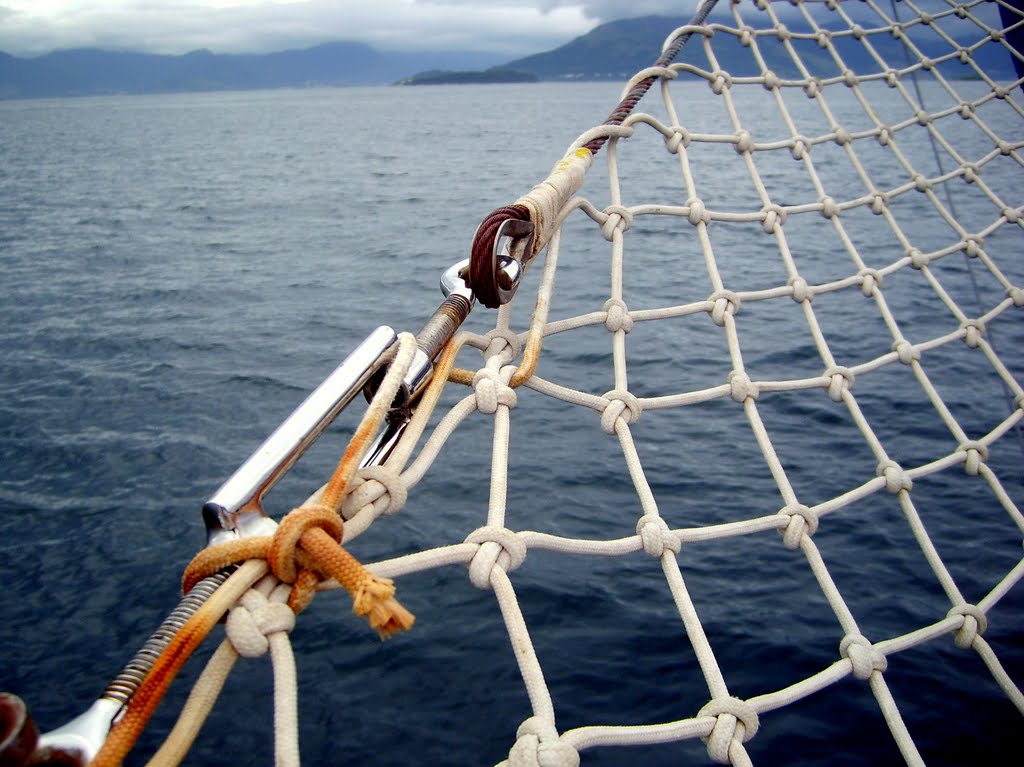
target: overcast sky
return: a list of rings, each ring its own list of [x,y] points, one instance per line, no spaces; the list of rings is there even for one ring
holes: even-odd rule
[[[0,50],[26,57],[71,47],[95,47],[177,54],[205,47],[215,52],[262,52],[305,47],[333,40],[361,40],[383,50],[426,50],[449,49],[484,50],[511,55],[523,55],[550,49],[590,30],[600,22],[623,17],[657,13],[680,16],[682,24],[691,16],[697,0],[434,0],[0,0]]]

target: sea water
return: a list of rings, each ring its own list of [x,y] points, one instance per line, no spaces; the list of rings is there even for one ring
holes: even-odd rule
[[[601,121],[618,99],[618,84],[541,84],[492,87],[369,88],[91,98],[0,103],[0,688],[22,695],[45,731],[83,711],[177,601],[181,570],[205,539],[198,508],[237,465],[360,339],[379,323],[415,332],[440,300],[439,274],[466,255],[476,224],[539,182],[580,131]],[[336,594],[319,597],[293,633],[300,680],[301,745],[306,764],[483,765],[503,760],[530,708],[493,594],[473,588],[459,566],[399,580],[400,597],[419,618],[412,632],[381,644]],[[641,554],[609,560],[533,553],[512,578],[554,700],[559,727],[672,721],[696,715],[709,693],[657,565]],[[791,685],[835,661],[842,632],[805,565],[774,536],[683,548],[680,565],[732,695],[750,697]],[[522,390],[513,420],[509,525],[586,538],[628,537],[640,511],[616,441],[599,431],[596,418]],[[633,430],[662,515],[676,528],[774,513],[783,505],[739,404],[724,399],[701,409],[645,413]],[[948,606],[891,496],[875,496],[824,521],[817,542],[865,634],[877,640],[941,619]],[[1015,749],[1021,718],[976,658],[947,639],[892,657],[886,679],[930,764],[998,764],[1000,749]],[[479,417],[458,431],[399,515],[379,521],[352,549],[370,561],[463,539],[486,519],[491,426]],[[766,714],[748,749],[757,764],[885,765],[901,761],[867,685],[851,678],[787,709]],[[803,502],[818,503],[871,478],[876,463],[838,406],[821,393],[762,396],[762,417]],[[1019,534],[984,489],[959,478],[915,485],[914,495],[969,601],[979,601],[1020,556]],[[731,368],[721,332],[704,314],[702,320],[640,324],[629,337],[630,389],[642,397],[721,384]],[[692,228],[639,224],[628,242],[625,295],[632,309],[702,301],[711,290]],[[259,764],[272,760],[272,690],[268,663],[242,662],[187,762]],[[765,380],[821,375],[822,366],[796,304],[746,304],[738,318],[750,377]],[[888,449],[907,465],[922,465],[957,448],[928,402],[883,374],[857,392]],[[975,359],[961,343],[927,367],[972,437],[982,436],[1010,412],[997,379],[975,377]],[[580,217],[567,232],[553,317],[599,309],[608,292],[607,242]],[[861,362],[887,352],[891,339],[869,300],[856,291],[814,299],[840,365]],[[724,282],[735,291],[785,284],[774,241],[755,226],[713,229]],[[540,374],[598,395],[613,388],[608,334],[599,327],[563,344],[552,338]],[[726,145],[693,155],[707,207],[760,208],[742,158]],[[327,478],[356,416],[349,413],[268,497],[268,511],[279,517]],[[584,751],[585,765],[707,763],[704,744]],[[624,204],[686,202],[680,175],[665,175],[641,158],[623,178]],[[987,636],[1016,679],[1024,664],[1020,591],[1003,599]],[[811,234],[799,244],[802,273],[814,284],[857,272],[841,249]],[[941,334],[925,320],[936,299],[896,279],[885,286],[912,341]],[[691,132],[729,132],[705,85],[673,85]],[[803,167],[790,162],[762,168],[769,191],[780,204],[812,200]],[[861,195],[863,186],[834,146],[815,148],[817,165],[837,200]],[[191,663],[129,761],[140,765],[168,728],[199,665]],[[1012,373],[1024,373],[1024,322],[1012,309],[989,329]],[[1011,496],[1021,504],[1023,454],[1010,437],[991,458]],[[858,245],[877,268],[898,258],[890,230],[867,226]],[[744,104],[746,123],[767,135],[787,136],[771,101]],[[1019,166],[986,172],[1012,205],[1019,205]],[[822,133],[820,110],[801,95],[793,104],[805,135]],[[865,123],[863,111],[846,90],[828,95],[843,120]],[[599,159],[583,192],[607,206],[607,172]],[[620,152],[663,157],[662,138],[650,131]],[[962,258],[950,270],[964,306],[974,306]],[[958,215],[992,220],[991,203],[971,197]],[[983,157],[992,145],[975,133],[961,138],[966,156]],[[879,187],[903,182],[891,160],[873,168]],[[933,246],[932,233],[911,214],[908,231],[923,250]],[[1013,283],[1024,284],[1020,257],[1000,263]],[[990,279],[977,297],[987,309],[1001,299]],[[491,313],[478,307],[468,327],[485,332]],[[999,129],[1019,140],[1012,114]],[[884,87],[872,94],[899,111]]]

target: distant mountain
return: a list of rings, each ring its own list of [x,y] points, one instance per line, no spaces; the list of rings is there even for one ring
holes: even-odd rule
[[[85,49],[60,51],[33,58],[19,58],[0,52],[0,98],[29,98],[86,95],[299,87],[314,85],[339,86],[385,84],[425,69],[461,69],[493,66],[504,60],[500,55],[471,52],[444,52],[404,53],[382,52],[358,42],[334,42],[307,49],[265,54],[216,54],[204,49],[177,56]]]
[[[83,49],[57,52],[33,58],[19,58],[0,52],[0,98],[27,98],[53,96],[298,87],[313,85],[343,86],[381,84],[399,81],[430,82],[439,77],[445,82],[509,82],[508,70],[527,75],[513,80],[623,80],[654,62],[669,31],[685,22],[678,17],[648,16],[608,22],[554,50],[509,61],[492,54],[459,52],[409,53],[383,52],[358,42],[335,42],[306,49],[267,54],[215,54],[205,49],[175,56]],[[750,48],[743,47],[732,35],[720,34],[715,37],[715,56],[734,77],[758,74]],[[1017,79],[1011,59],[1000,44],[982,45],[973,55],[979,66],[997,79]],[[811,70],[825,77],[841,74],[828,51],[809,39],[792,42]],[[759,47],[768,67],[783,79],[800,76],[791,58],[775,38],[760,38]],[[859,73],[879,72],[879,67],[859,42],[847,36],[833,40],[845,63]],[[907,66],[902,43],[888,35],[871,35],[871,42],[892,66]],[[694,37],[676,59],[710,70],[700,39]],[[938,57],[951,51],[948,45],[933,35],[916,41],[928,56]],[[974,70],[953,60],[942,66],[943,75],[954,78],[974,76]]]
[[[503,65],[510,69],[532,73],[544,80],[624,80],[639,70],[652,65],[670,31],[686,22],[678,17],[647,16],[614,21],[600,25],[589,32],[556,49],[507,62]],[[733,35],[719,34],[714,38],[715,54],[722,67],[735,76],[751,76],[760,73],[750,49],[742,46]],[[980,67],[998,79],[1016,79],[1012,59],[1000,44],[988,44],[975,51],[974,59]],[[830,53],[812,40],[794,40],[794,46],[811,71],[827,76],[837,76],[840,72]],[[846,64],[857,73],[879,72],[879,66],[860,42],[847,37],[834,38],[835,46]],[[769,68],[782,78],[795,78],[801,76],[790,56],[775,38],[761,38],[759,46]],[[871,35],[871,42],[885,59],[896,67],[906,66],[903,43],[888,35]],[[698,36],[694,36],[677,56],[676,61],[689,63],[706,70],[711,69]],[[950,53],[950,46],[932,35],[928,40],[913,39],[927,55],[936,57]],[[954,61],[942,65],[943,75],[953,78],[973,76],[973,69]],[[710,18],[732,26],[731,17]]]
[[[468,71],[435,70],[422,72],[410,77],[398,81],[397,85],[476,84],[526,83],[539,81],[536,75],[519,71],[505,67],[493,67],[488,69]]]

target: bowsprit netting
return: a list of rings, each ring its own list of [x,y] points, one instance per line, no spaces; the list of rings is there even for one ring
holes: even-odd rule
[[[447,472],[443,449],[473,417],[494,420],[489,504],[447,544],[371,565],[377,575],[405,580],[439,568],[465,567],[474,586],[492,590],[532,709],[508,745],[509,765],[577,765],[605,747],[703,742],[717,763],[787,763],[793,755],[760,750],[788,722],[783,713],[841,686],[850,696],[870,695],[904,761],[920,765],[927,728],[948,726],[903,715],[914,699],[914,682],[892,686],[913,653],[943,644],[928,672],[941,679],[957,664],[982,672],[984,692],[963,691],[966,710],[1001,687],[1004,705],[1024,713],[1024,700],[1002,648],[1019,663],[1020,615],[1011,608],[1021,574],[1022,363],[1024,118],[1010,41],[1024,16],[1008,3],[770,3],[759,0],[697,27],[680,27],[667,36],[693,35],[680,61],[636,75],[658,77],[662,103],[579,136],[548,181],[523,198],[539,220],[541,272],[532,318],[526,324],[513,303],[500,309],[492,332],[458,334],[437,365],[444,378],[473,389],[438,419],[419,454],[413,454],[442,392],[432,385],[407,437],[385,466],[357,472],[343,504],[346,543],[401,506],[418,504],[415,488],[428,472]],[[567,727],[559,716],[570,698],[534,641],[530,617],[545,607],[521,604],[516,592],[535,552],[570,560],[608,558],[647,581],[636,598],[658,602],[662,627],[683,661],[660,674],[660,686],[698,672],[701,684],[679,684],[669,717],[638,721],[634,712],[577,714]],[[607,537],[558,533],[561,500],[544,507],[552,527],[540,530],[515,467],[523,458],[510,448],[520,411],[530,406],[586,416],[581,441],[618,443],[620,476],[633,489],[586,513],[606,521]],[[250,656],[269,649],[282,660],[278,760],[297,763],[290,655],[281,647],[289,622],[239,616],[228,622],[229,636]],[[799,678],[780,687],[760,682],[760,669],[736,670],[736,650],[717,638],[736,631],[753,647],[768,643],[779,662],[801,657]],[[842,549],[851,538],[903,548],[885,582]],[[269,616],[285,598],[270,580],[244,597],[237,611]],[[595,156],[582,148],[603,136],[608,197],[580,186]],[[183,733],[194,727],[224,671],[214,669],[186,713]],[[800,628],[801,602],[827,610],[827,618]],[[777,620],[741,612],[752,593]],[[807,628],[816,630],[825,654],[803,653]],[[704,589],[719,574],[717,589],[725,605],[709,605]],[[914,606],[895,610],[889,598],[898,591]],[[229,669],[236,652],[228,648],[213,659]],[[792,747],[808,748],[816,736],[804,732]],[[750,486],[764,489],[757,504],[745,500]],[[667,454],[661,441],[666,429],[678,452]],[[580,368],[597,358],[609,361],[601,371]],[[173,745],[158,764],[181,758]],[[564,481],[554,464],[548,481]]]

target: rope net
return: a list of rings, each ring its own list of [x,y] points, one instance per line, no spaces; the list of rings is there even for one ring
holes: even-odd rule
[[[672,30],[665,45],[688,33],[690,44],[674,63],[636,74],[658,77],[643,111],[582,133],[536,195],[541,253],[516,301],[501,308],[489,333],[461,332],[448,347],[407,435],[386,465],[356,472],[341,504],[346,546],[390,513],[419,504],[416,487],[430,471],[446,473],[445,450],[474,419],[491,422],[490,497],[475,519],[442,544],[368,565],[401,587],[425,572],[464,567],[473,586],[493,592],[530,706],[508,746],[507,765],[578,765],[607,747],[701,742],[716,763],[787,762],[757,745],[792,706],[803,711],[830,687],[870,696],[904,762],[922,764],[921,731],[953,723],[908,721],[903,712],[914,696],[914,682],[892,687],[906,656],[942,644],[929,673],[944,677],[952,664],[983,678],[980,692],[963,691],[968,709],[998,693],[1002,707],[1024,713],[1024,696],[1013,676],[1021,635],[1014,590],[1022,576],[1021,444],[1024,282],[1022,82],[1004,79],[1023,58],[1008,42],[1024,25],[1023,12],[1006,3],[768,3],[722,8],[707,24]],[[634,598],[651,604],[679,662],[657,672],[660,687],[673,689],[672,716],[641,721],[630,710],[562,725],[559,713],[572,692],[550,671],[572,661],[571,643],[554,656],[537,649],[532,624],[547,608],[517,599],[535,557],[579,561],[606,558],[642,579]],[[281,607],[287,596],[263,568],[228,620],[229,643],[215,655],[174,736],[152,763],[176,764],[238,654],[273,654],[279,688],[277,761],[296,764],[294,674]],[[616,453],[605,508],[573,509],[571,491],[529,486],[516,445],[517,416],[527,405],[551,412],[594,457]],[[742,635],[745,649],[768,644],[787,684],[766,687],[760,668],[739,672],[732,638]],[[871,555],[850,562],[850,539],[872,547],[903,547],[887,581],[876,577]],[[812,607],[824,609],[813,652],[804,647],[799,615]],[[581,514],[606,534],[571,534]],[[590,190],[583,179],[591,165],[608,188]],[[709,603],[710,580],[726,604]],[[605,138],[601,156],[583,148]],[[940,502],[960,513],[932,513]]]

